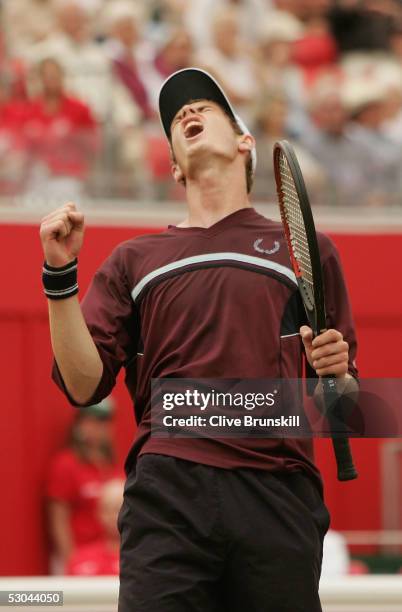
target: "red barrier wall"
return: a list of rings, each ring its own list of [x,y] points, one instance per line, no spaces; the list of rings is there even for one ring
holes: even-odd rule
[[[0,575],[32,575],[47,573],[47,543],[43,499],[43,484],[50,458],[62,444],[73,412],[49,378],[51,355],[47,323],[46,302],[42,295],[40,275],[42,257],[37,226],[1,225],[0,229],[1,271],[0,331],[1,335],[0,367],[1,377],[0,477],[2,496],[0,507],[0,521],[2,552],[0,560]],[[402,284],[398,269],[402,253],[402,235],[351,235],[333,235],[341,253],[354,308],[360,346],[358,366],[362,377],[402,377]],[[334,527],[340,529],[375,529],[381,526],[379,455],[381,440],[353,440],[353,446],[360,475],[358,481],[341,484],[336,481],[334,463],[328,439],[317,442],[317,460],[325,477],[327,503],[332,513]],[[156,231],[147,229],[89,227],[80,261],[80,285],[82,294],[94,271],[115,245],[131,236]],[[114,394],[118,405],[115,434],[118,447],[119,460],[123,462],[134,432],[132,410],[121,379]],[[369,265],[362,258],[367,256]]]

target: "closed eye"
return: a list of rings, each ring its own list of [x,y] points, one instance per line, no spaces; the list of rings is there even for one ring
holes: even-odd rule
[[[213,110],[213,107],[212,107],[208,105],[203,105],[194,108],[195,112],[204,112],[209,110]],[[172,123],[172,127],[174,126],[182,120],[182,116],[180,112],[173,120]]]

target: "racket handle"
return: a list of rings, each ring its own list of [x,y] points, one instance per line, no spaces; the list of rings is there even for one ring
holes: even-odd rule
[[[333,447],[337,465],[337,475],[339,481],[345,481],[357,478],[358,474],[354,465],[349,440],[347,436],[342,434],[348,432],[342,415],[339,409],[339,395],[337,391],[336,380],[333,376],[327,376],[322,378],[326,416],[333,434],[332,439]]]
[[[346,481],[356,479],[358,474],[354,464],[348,437],[343,438],[335,437],[332,440],[334,450],[337,466],[337,476],[339,481]]]

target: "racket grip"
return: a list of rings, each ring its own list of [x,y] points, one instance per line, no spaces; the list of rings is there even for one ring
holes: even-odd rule
[[[349,440],[348,438],[333,437],[332,440],[334,450],[337,466],[337,475],[339,481],[346,481],[356,479],[358,475],[357,471],[354,465]]]
[[[339,395],[337,391],[336,380],[333,376],[326,376],[322,378],[326,416],[329,422],[330,428],[333,433],[332,440],[333,447],[337,465],[337,475],[339,481],[347,481],[357,478],[358,474],[354,464],[348,437],[341,433],[346,433],[347,429],[339,407]]]

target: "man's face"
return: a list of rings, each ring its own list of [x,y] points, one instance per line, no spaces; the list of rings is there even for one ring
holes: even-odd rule
[[[128,17],[127,18],[123,18],[116,22],[113,29],[113,35],[125,45],[128,47],[133,46],[138,42],[139,36],[139,29],[137,24],[134,18]]]
[[[48,95],[60,95],[63,91],[63,72],[60,66],[56,63],[51,60],[45,60],[41,67],[40,74],[43,88],[44,92]]]
[[[337,135],[341,135],[345,128],[347,121],[347,117],[345,108],[338,94],[334,94],[324,98],[313,112],[313,118],[320,129],[329,134]]]
[[[73,2],[61,8],[59,12],[59,23],[62,30],[66,35],[77,41],[85,40],[88,36],[89,32],[88,25],[89,27],[89,20],[88,15],[85,10]]]
[[[169,66],[173,67],[175,70],[187,67],[192,64],[191,59],[193,51],[193,47],[191,38],[185,29],[176,31],[172,38],[164,49],[164,56]]]
[[[239,153],[239,136],[235,132],[228,116],[218,104],[207,100],[201,100],[187,104],[180,109],[173,120],[171,126],[171,141],[175,159],[184,176],[188,176],[201,165],[213,158],[219,158],[233,161]]]
[[[110,443],[111,439],[111,421],[108,419],[99,419],[94,416],[87,415],[79,422],[79,433],[80,439],[87,447],[94,448],[98,448]]]

